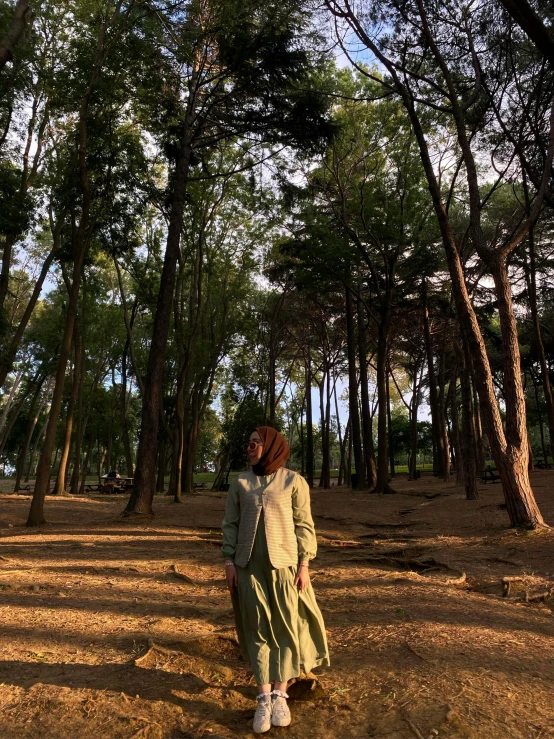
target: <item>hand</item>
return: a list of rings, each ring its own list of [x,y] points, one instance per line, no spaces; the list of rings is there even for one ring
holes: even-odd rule
[[[297,574],[294,581],[294,586],[299,588],[300,592],[304,592],[307,588],[309,584],[310,580],[309,573],[309,569],[307,564],[300,564]]]
[[[235,565],[231,566],[225,566],[227,587],[231,594],[238,586],[238,577]]]

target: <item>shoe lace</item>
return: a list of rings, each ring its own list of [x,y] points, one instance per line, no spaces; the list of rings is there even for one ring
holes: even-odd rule
[[[256,710],[256,714],[261,714],[272,711],[272,702],[270,698],[271,694],[265,693],[261,693],[263,694],[258,695],[256,699],[258,703]]]
[[[287,705],[285,700],[289,697],[287,693],[277,690],[271,692],[273,704],[273,710],[275,714],[279,714],[283,715],[286,714]]]

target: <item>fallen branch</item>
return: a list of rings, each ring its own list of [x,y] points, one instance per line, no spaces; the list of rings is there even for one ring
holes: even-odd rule
[[[158,723],[154,723],[146,726],[142,728],[134,734],[132,735],[131,739],[162,739],[163,735],[163,731],[161,727]]]
[[[421,660],[428,664],[434,664],[434,663],[425,657],[413,648],[407,640],[404,643],[407,649],[411,652],[417,657]]]
[[[148,641],[148,651],[143,655],[135,659],[135,665],[139,666],[144,663],[147,659],[153,652],[157,652],[161,654],[170,657],[179,653],[174,650],[169,649],[160,645],[155,642],[150,638]]]
[[[462,573],[459,577],[446,580],[445,584],[453,586],[457,586],[460,585],[465,584],[466,580],[467,580],[467,576],[465,572],[462,572]]]
[[[179,570],[176,564],[172,564],[170,569],[171,569],[172,574],[188,583],[194,585],[198,585],[195,581],[187,575]]]
[[[503,577],[501,581],[503,586],[503,597],[508,597],[510,593],[511,585],[515,582],[522,582],[524,578],[520,576],[507,576]]]
[[[413,733],[416,738],[417,736],[417,739],[424,739],[423,735],[422,734],[418,728],[405,713],[403,717],[406,722]]]
[[[554,591],[554,587],[553,589],[539,593],[531,594],[526,591],[525,590],[524,599],[525,603],[536,602],[543,602],[550,598]]]

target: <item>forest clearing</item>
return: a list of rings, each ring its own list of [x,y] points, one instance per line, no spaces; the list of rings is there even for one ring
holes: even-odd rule
[[[289,728],[271,730],[294,739],[358,737],[381,739],[545,739],[554,735],[554,596],[553,530],[520,532],[509,529],[499,485],[480,485],[480,500],[466,501],[463,489],[428,476],[418,481],[396,480],[399,495],[379,496],[344,489],[315,490],[311,496],[320,548],[311,573],[328,629],[332,667],[316,671],[318,686],[290,703],[294,721]],[[0,666],[1,739],[132,739],[182,739],[254,737],[247,724],[254,711],[255,684],[238,652],[229,595],[225,587],[220,551],[224,494],[207,492],[186,498],[181,506],[162,496],[156,496],[156,519],[138,522],[121,519],[122,499],[116,496],[48,500],[52,524],[40,531],[23,528],[28,497],[3,494],[0,500],[0,615],[3,645]],[[533,486],[547,522],[554,524],[554,471],[534,472]],[[515,578],[505,598],[503,578]]]
[[[548,739],[554,728],[554,4],[542,0],[0,0],[0,739],[231,739],[269,732],[297,739]]]

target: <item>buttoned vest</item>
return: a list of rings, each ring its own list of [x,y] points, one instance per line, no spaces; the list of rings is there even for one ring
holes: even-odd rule
[[[298,548],[293,517],[292,494],[297,473],[281,467],[265,489],[260,484],[259,478],[251,471],[240,474],[237,481],[240,510],[240,520],[234,561],[238,566],[245,567],[250,559],[260,515],[263,509],[268,550],[270,561],[274,568],[281,568],[298,565]]]

